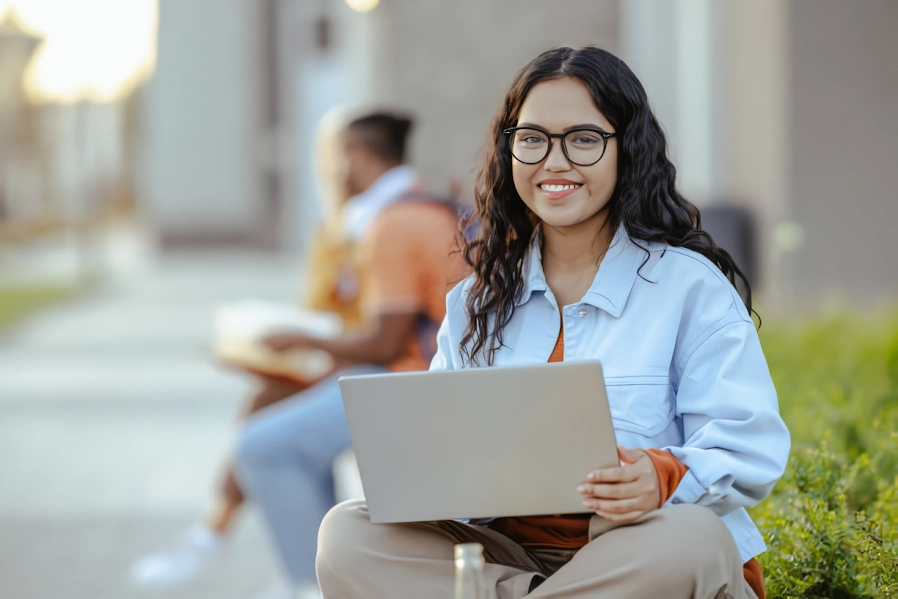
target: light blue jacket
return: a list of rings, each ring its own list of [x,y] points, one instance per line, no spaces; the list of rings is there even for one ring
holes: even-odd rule
[[[790,435],[778,411],[777,397],[754,325],[735,288],[710,261],[692,250],[639,242],[650,254],[637,247],[620,228],[592,284],[579,303],[562,307],[565,360],[598,359],[602,362],[617,441],[628,448],[661,448],[670,452],[690,469],[666,504],[694,503],[708,507],[720,516],[733,535],[744,562],[764,551],[765,543],[745,509],[764,499],[783,473],[790,447]],[[525,285],[512,318],[504,332],[504,346],[495,352],[495,366],[546,363],[559,335],[559,309],[544,276],[537,233],[524,262]],[[447,295],[447,314],[438,334],[438,349],[430,370],[451,370],[465,367],[458,347],[467,323],[465,300],[473,280],[470,276]]]

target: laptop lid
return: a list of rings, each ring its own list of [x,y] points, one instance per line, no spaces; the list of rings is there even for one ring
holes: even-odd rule
[[[372,522],[404,522],[489,517],[584,513],[581,496],[576,489],[592,469],[620,464],[600,362],[584,361],[429,372],[400,373],[343,377],[339,380],[353,444]]]

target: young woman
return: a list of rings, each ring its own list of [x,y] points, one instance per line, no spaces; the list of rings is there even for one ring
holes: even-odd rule
[[[331,510],[320,529],[317,573],[325,597],[448,597],[453,585],[453,544],[475,540],[485,546],[487,581],[501,599],[524,597],[764,597],[762,574],[755,557],[766,547],[745,509],[764,499],[783,472],[790,444],[750,312],[750,293],[744,305],[733,284],[742,272],[700,227],[699,211],[677,192],[664,136],[639,81],[622,61],[599,48],[555,49],[541,54],[519,73],[493,125],[492,142],[479,178],[476,212],[482,226],[466,252],[474,273],[450,293],[432,370],[593,358],[602,360],[622,465],[586,473],[579,489],[588,515],[499,518],[479,523],[438,522],[403,525],[372,525],[363,502],[347,502]],[[524,493],[539,480],[524,480],[508,493]]]

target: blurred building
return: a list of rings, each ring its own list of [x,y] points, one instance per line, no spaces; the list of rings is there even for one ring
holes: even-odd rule
[[[13,18],[0,18],[0,225],[7,220],[29,218],[32,213],[40,211],[43,203],[39,193],[34,189],[41,179],[39,172],[43,161],[38,139],[39,135],[36,126],[35,112],[27,101],[21,82],[25,68],[41,39],[23,29]]]
[[[0,285],[64,285],[85,282],[96,243],[91,238],[103,234],[105,226],[133,214],[136,158],[135,116],[136,107],[134,91],[152,71],[156,52],[156,0],[83,0],[57,3],[40,0],[0,0]]]
[[[159,0],[158,42],[154,77],[106,119],[108,131],[120,131],[123,170],[132,169],[137,210],[163,248],[203,244],[238,244],[301,253],[320,214],[312,158],[315,124],[329,108],[342,103],[375,103],[408,109],[419,117],[412,144],[413,158],[435,192],[445,191],[456,181],[468,197],[491,119],[516,70],[542,50],[559,45],[598,45],[622,56],[642,80],[669,137],[682,191],[701,208],[726,207],[723,218],[747,209],[757,232],[756,244],[739,244],[742,261],[755,261],[754,282],[767,310],[813,307],[836,299],[863,306],[898,297],[898,217],[896,156],[898,152],[898,35],[898,4],[892,0],[730,0],[566,0],[560,4],[533,0]],[[745,222],[721,230],[746,231]]]

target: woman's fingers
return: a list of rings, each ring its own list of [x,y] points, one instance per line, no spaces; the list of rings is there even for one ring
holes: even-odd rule
[[[587,480],[578,487],[578,491],[584,496],[583,505],[599,515],[616,522],[628,522],[636,519],[657,507],[657,475],[650,457],[642,450],[630,450],[618,445],[618,453],[623,465],[595,470],[588,475]]]
[[[584,496],[583,506],[612,521],[624,523],[631,522],[658,507],[658,484],[657,475],[650,457],[643,450],[630,450],[618,445],[618,454],[621,461],[621,466],[598,469],[588,474],[587,480],[578,487],[578,491]]]
[[[597,512],[601,512],[611,514],[625,514],[638,511],[648,511],[652,506],[647,504],[643,496],[624,499],[615,500],[592,497],[585,498],[583,502],[584,507]]]
[[[649,466],[647,467],[646,462],[650,463],[650,459],[644,455],[637,462],[620,466],[609,467],[595,470],[589,473],[584,484],[611,483],[615,484],[632,482],[650,473],[654,473],[653,469]]]
[[[586,483],[609,483],[632,482],[639,478],[640,472],[631,465],[625,465],[623,466],[616,466],[598,469],[588,473]]]
[[[633,462],[618,466],[599,469],[589,473],[584,484],[599,483],[615,483],[632,482],[644,476],[656,476],[655,470],[650,458],[644,453],[638,455],[637,459]]]
[[[635,497],[645,492],[645,486],[640,480],[624,483],[605,483],[601,484],[583,483],[578,487],[578,491],[585,496],[613,499],[621,499]]]

